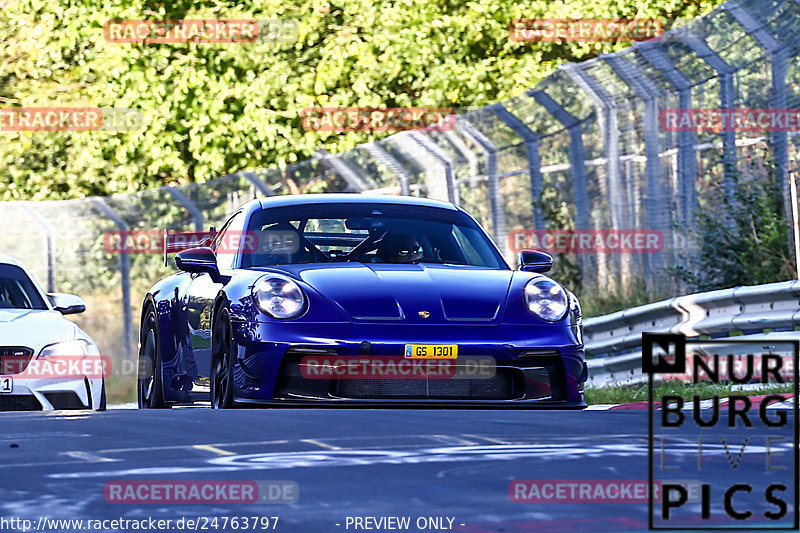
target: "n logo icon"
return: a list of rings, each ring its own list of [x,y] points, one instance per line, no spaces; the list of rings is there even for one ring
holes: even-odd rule
[[[686,372],[686,340],[684,334],[642,333],[642,369],[645,374],[657,373],[680,374]]]

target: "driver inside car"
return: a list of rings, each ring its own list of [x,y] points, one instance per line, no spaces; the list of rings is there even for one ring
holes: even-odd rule
[[[390,232],[385,235],[378,244],[376,255],[380,260],[386,263],[412,263],[420,260],[423,256],[423,249],[416,237],[411,234]]]
[[[252,253],[251,264],[276,265],[307,261],[310,255],[301,247],[302,236],[300,232],[288,222],[283,222],[262,228],[257,235],[258,242]]]

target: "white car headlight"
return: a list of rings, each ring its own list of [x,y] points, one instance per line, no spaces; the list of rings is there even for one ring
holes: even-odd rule
[[[304,312],[306,304],[306,298],[300,287],[290,279],[271,275],[258,279],[253,289],[253,295],[256,305],[263,311],[274,318],[285,319],[295,318]]]
[[[84,356],[89,355],[90,351],[89,343],[81,339],[76,339],[56,343],[46,346],[39,352],[39,357],[55,357]]]
[[[562,319],[565,315],[568,309],[568,300],[566,292],[559,284],[547,278],[534,278],[527,283],[524,290],[524,296],[525,302],[529,310],[538,317],[544,320],[554,322]]]

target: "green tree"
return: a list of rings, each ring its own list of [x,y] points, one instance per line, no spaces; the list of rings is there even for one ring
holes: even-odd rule
[[[672,267],[671,272],[678,279],[688,284],[692,290],[701,292],[745,285],[753,285],[786,280],[793,278],[793,256],[788,244],[790,226],[783,212],[782,193],[771,176],[767,179],[740,182],[734,195],[734,201],[729,203],[725,198],[718,179],[712,186],[709,196],[716,199],[714,207],[706,205],[695,211],[695,228],[683,231],[697,246],[697,254],[690,254],[688,264]]]
[[[509,40],[509,21],[518,18],[659,18],[667,25],[691,19],[720,2],[716,0],[600,0],[591,3],[506,0],[299,1],[257,0],[248,5],[218,0],[180,0],[168,3],[140,0],[111,0],[102,4],[86,0],[0,0],[0,106],[91,106],[139,109],[144,114],[144,130],[129,132],[0,132],[0,199],[56,199],[131,192],[159,186],[203,181],[239,170],[282,166],[309,158],[320,147],[336,153],[387,133],[304,131],[299,112],[310,106],[423,106],[473,108],[516,95],[533,86],[561,62],[581,60],[627,46],[620,43],[528,43]],[[102,26],[111,19],[218,19],[293,19],[300,25],[297,41],[226,44],[123,44],[106,42]]]

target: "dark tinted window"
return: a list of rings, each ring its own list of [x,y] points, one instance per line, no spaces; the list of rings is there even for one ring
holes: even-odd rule
[[[30,279],[22,269],[13,265],[0,264],[0,309],[49,309]]]
[[[215,237],[211,245],[217,255],[217,264],[220,269],[231,269],[234,265],[236,256],[236,252],[239,247],[237,244],[241,238],[244,224],[245,215],[241,210],[231,217]],[[238,236],[238,239],[233,238]]]
[[[397,263],[440,263],[492,268],[508,268],[489,240],[472,219],[458,211],[428,207],[379,204],[310,204],[288,207],[266,209],[253,214],[248,229],[255,237],[257,249],[243,254],[242,267],[287,264],[328,262]]]

